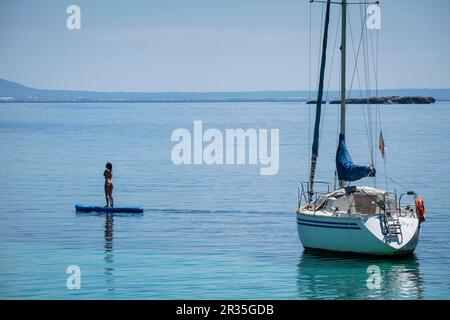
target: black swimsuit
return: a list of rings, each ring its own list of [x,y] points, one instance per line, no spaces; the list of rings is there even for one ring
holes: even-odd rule
[[[111,171],[106,169],[104,172],[105,182],[105,188],[108,188],[113,189],[112,176],[112,175]]]

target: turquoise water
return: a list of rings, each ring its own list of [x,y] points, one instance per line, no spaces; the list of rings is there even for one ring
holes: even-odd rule
[[[447,194],[450,189],[450,104],[382,106],[383,126],[388,156],[386,167],[388,175],[424,197],[428,218],[421,231],[421,240],[414,256],[398,260],[345,257],[304,252],[296,231],[297,184],[308,176],[309,155],[308,132],[310,106],[291,103],[112,103],[53,103],[49,104],[0,104],[0,299],[129,299],[337,299],[448,299],[450,291],[450,198]],[[276,176],[260,176],[259,165],[203,165],[175,166],[169,157],[175,143],[170,140],[172,130],[185,127],[192,132],[194,120],[203,120],[203,128],[278,128],[280,132],[280,169]],[[103,205],[103,165],[110,160],[114,167],[114,193],[116,205],[145,207],[144,216],[115,216],[77,215],[74,211],[74,203]],[[327,106],[320,148],[318,179],[331,181],[334,172],[333,161],[336,142],[337,106]],[[369,156],[361,106],[349,106],[348,144],[355,162],[368,163]],[[78,265],[81,270],[81,290],[69,290],[66,286],[68,265]],[[400,186],[384,179],[384,163],[377,158],[378,180],[366,179],[362,183],[402,190]],[[377,265],[382,273],[380,287],[369,289],[367,267]]]

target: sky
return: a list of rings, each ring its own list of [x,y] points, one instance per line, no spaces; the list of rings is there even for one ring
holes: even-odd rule
[[[297,90],[306,89],[317,80],[309,80],[310,0],[136,0],[132,1],[118,0],[38,0],[34,1],[14,0],[0,0],[0,77],[36,88],[81,90],[158,92],[163,91],[230,91]],[[395,88],[450,88],[450,0],[381,0],[381,28],[378,32],[378,87],[386,89]],[[314,2],[311,6],[311,73],[316,76],[320,37],[322,4]],[[67,6],[77,4],[81,10],[81,30],[70,30],[66,28]],[[329,63],[331,59],[340,5],[333,5],[330,27]],[[354,36],[357,42],[360,24],[358,5],[352,5],[349,10]],[[330,88],[337,88],[338,82],[333,75]],[[339,69],[330,69],[329,73],[338,75]],[[337,55],[332,66],[340,66]],[[348,39],[348,52],[352,51],[351,43]],[[352,63],[347,62],[350,75]],[[349,53],[349,61],[353,58]]]

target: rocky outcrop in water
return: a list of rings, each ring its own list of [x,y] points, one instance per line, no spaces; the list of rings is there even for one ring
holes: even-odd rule
[[[386,96],[384,97],[373,97],[362,99],[354,99],[354,98],[346,100],[346,104],[431,104],[436,101],[433,97],[429,96]],[[332,104],[339,104],[342,102],[339,100],[334,100],[329,103]]]

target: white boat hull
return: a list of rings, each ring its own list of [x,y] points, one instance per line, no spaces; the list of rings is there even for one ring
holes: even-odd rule
[[[393,241],[383,234],[383,226],[377,215],[357,215],[353,217],[327,217],[308,213],[303,213],[299,210],[296,217],[298,233],[303,246],[308,249],[322,250],[374,255],[403,255],[412,253],[416,248],[419,238],[420,223],[417,218],[411,217],[399,217],[402,228],[402,236],[397,241]]]

